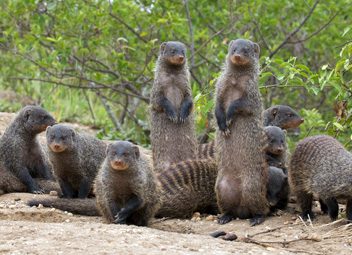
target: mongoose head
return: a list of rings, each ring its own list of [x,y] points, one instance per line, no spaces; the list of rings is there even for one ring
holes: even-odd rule
[[[267,198],[270,205],[271,206],[276,206],[280,198],[284,196],[288,196],[288,178],[284,173],[282,169],[271,166],[269,168],[269,172],[267,190]]]
[[[283,129],[296,128],[305,121],[304,120],[295,110],[294,111],[291,107],[284,105],[276,105],[271,107],[264,111],[264,117],[269,124],[270,125],[274,125],[279,127]]]
[[[284,153],[286,149],[286,140],[285,133],[281,128],[274,126],[269,126],[265,127],[265,132],[267,136],[268,140],[268,146],[266,151],[272,154],[276,155],[280,155]]]
[[[116,141],[116,142],[109,144],[106,150],[106,157],[107,161],[112,169],[118,171],[125,171],[133,167],[140,156],[140,152],[138,146],[135,145],[127,141]]]
[[[47,144],[49,149],[53,152],[56,153],[61,153],[61,152],[73,150],[75,147],[75,140],[76,134],[73,128],[63,124],[57,124],[55,125],[47,128],[46,133]]]
[[[42,132],[45,131],[48,126],[51,126],[55,124],[55,119],[44,109],[39,106],[35,106],[29,105],[21,109],[18,115],[18,117],[23,125],[24,129],[28,132],[32,134],[37,134]]]
[[[170,65],[177,66],[181,66],[185,64],[186,60],[186,48],[184,44],[180,42],[174,41],[170,41],[166,42],[163,42],[160,46],[159,58],[163,60]]]
[[[260,48],[258,44],[253,42],[249,40],[241,39],[236,39],[238,40],[233,40],[229,43],[228,50],[228,54],[227,56],[230,63],[231,64],[237,66],[252,66],[256,63],[258,62],[260,52]]]

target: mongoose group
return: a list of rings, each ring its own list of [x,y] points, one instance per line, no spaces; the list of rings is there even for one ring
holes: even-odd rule
[[[192,94],[186,55],[186,46],[180,42],[172,41],[161,44],[155,71],[155,77],[150,99],[150,114],[152,157],[143,152],[138,146],[126,141],[116,141],[109,144],[93,137],[79,132],[64,124],[57,124],[52,116],[39,106],[26,106],[19,112],[0,139],[0,192],[22,192],[41,193],[59,189],[60,198],[29,200],[31,206],[40,204],[85,215],[101,215],[107,223],[128,224],[147,226],[153,217],[189,218],[195,212],[214,214],[221,213],[217,222],[224,224],[236,218],[249,219],[251,225],[261,224],[269,213],[279,209],[284,210],[288,203],[290,185],[305,218],[314,216],[311,209],[313,197],[319,199],[333,221],[338,215],[338,199],[347,198],[347,218],[352,221],[352,191],[349,183],[352,166],[352,155],[334,138],[327,136],[308,137],[299,143],[291,158],[287,155],[286,134],[284,130],[298,127],[304,121],[297,112],[285,105],[275,105],[264,111],[258,86],[260,46],[254,42],[239,38],[229,43],[223,70],[216,83],[215,104],[216,133],[215,140],[207,144],[197,145]],[[46,130],[47,147],[41,147],[36,138],[37,134]]]

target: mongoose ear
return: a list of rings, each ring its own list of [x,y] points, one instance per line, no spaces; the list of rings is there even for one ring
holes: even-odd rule
[[[287,130],[283,129],[284,135],[287,136]]]
[[[163,42],[162,44],[161,42],[160,49],[160,54],[164,54],[164,52],[166,48],[167,42]]]
[[[47,126],[46,131],[47,132],[50,130],[51,126]]]
[[[254,50],[258,57],[259,57],[260,53],[260,47],[257,43],[253,43]]]
[[[24,116],[23,114],[25,120],[28,120],[30,115],[31,115],[32,110],[30,109],[28,109],[24,112]]]
[[[132,147],[135,155],[137,159],[140,157],[140,151],[138,147],[139,146],[134,146]]]
[[[277,115],[278,109],[277,107],[274,107],[271,112],[273,117],[275,117]]]
[[[235,40],[231,40],[229,44],[228,49],[229,49],[229,51],[235,42]]]

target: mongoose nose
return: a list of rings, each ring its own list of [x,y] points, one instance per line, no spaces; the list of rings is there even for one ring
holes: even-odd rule
[[[178,58],[180,62],[183,62],[184,58],[184,56],[179,56]]]
[[[122,165],[123,163],[123,161],[121,160],[114,160],[114,164],[118,166]]]
[[[241,55],[237,54],[235,54],[234,59],[235,57],[235,61],[241,61]]]
[[[56,144],[54,145],[54,149],[58,150],[59,148],[60,150],[60,145]]]

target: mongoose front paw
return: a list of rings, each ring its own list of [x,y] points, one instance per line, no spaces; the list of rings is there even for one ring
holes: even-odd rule
[[[120,211],[119,214],[118,212],[114,218],[116,219],[113,221],[115,224],[126,224],[126,218]]]
[[[169,112],[167,115],[168,119],[173,122],[176,123],[178,122],[178,118],[174,112]]]
[[[258,225],[264,222],[265,221],[265,217],[261,215],[256,215],[248,221],[250,221],[250,226],[253,226]]]
[[[36,194],[44,194],[44,190],[40,188],[37,189],[33,190],[32,189],[31,193]]]
[[[225,130],[221,130],[222,135],[226,137],[228,137],[231,133],[229,129],[227,127]]]
[[[187,117],[184,117],[184,118],[180,116],[179,119],[179,123],[184,123],[186,121]]]
[[[233,219],[233,216],[228,214],[226,214],[222,215],[222,216],[218,218],[218,223],[221,224],[225,224],[229,222]]]
[[[229,127],[233,122],[232,117],[230,120],[229,118],[226,122],[227,127]]]

